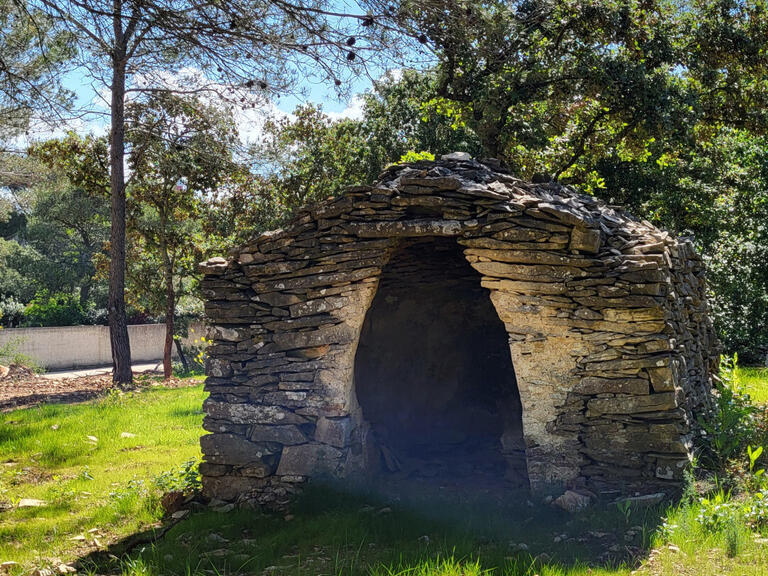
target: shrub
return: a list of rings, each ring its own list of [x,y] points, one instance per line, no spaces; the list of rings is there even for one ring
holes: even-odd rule
[[[0,365],[9,365],[13,364],[27,367],[38,373],[45,371],[35,360],[19,351],[19,347],[23,343],[23,339],[15,338],[0,345]]]
[[[86,315],[76,295],[68,293],[61,293],[49,294],[46,290],[38,293],[25,309],[25,324],[29,326],[70,326],[83,324],[86,319]]]
[[[734,374],[738,359],[736,355],[732,358],[721,357],[719,381],[716,382],[715,401],[712,409],[697,419],[702,430],[700,463],[706,468],[718,471],[724,471],[732,460],[737,458],[742,459],[747,446],[762,446],[765,442],[765,408],[754,404],[748,394],[738,385]]]
[[[415,162],[423,160],[434,161],[436,156],[432,153],[427,151],[418,151],[410,150],[403,154],[400,158],[396,164],[401,164]]]
[[[17,327],[23,322],[24,316],[24,312],[25,306],[11,295],[10,297],[6,297],[0,298],[0,325],[8,327]]]
[[[201,486],[201,481],[199,471],[199,460],[189,460],[179,467],[179,468],[162,473],[154,479],[154,483],[158,488],[164,492],[174,492],[191,493],[200,490]]]

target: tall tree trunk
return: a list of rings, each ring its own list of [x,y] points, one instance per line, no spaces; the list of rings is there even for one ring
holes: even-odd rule
[[[113,364],[113,382],[123,385],[132,383],[131,353],[127,325],[125,298],[126,244],[126,203],[124,170],[125,136],[125,122],[124,109],[126,74],[125,49],[118,18],[116,15],[115,30],[116,47],[113,56],[113,76],[111,90],[111,128],[110,165],[111,219],[108,310],[110,332],[110,339]]]
[[[174,324],[175,306],[175,292],[173,284],[173,267],[168,254],[167,247],[163,241],[161,246],[165,280],[166,299],[165,322],[166,329],[163,360],[164,378],[169,379],[172,375],[172,354],[175,328]]]

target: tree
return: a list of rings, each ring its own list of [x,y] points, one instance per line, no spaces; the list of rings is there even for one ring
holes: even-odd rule
[[[29,156],[47,169],[49,176],[30,188],[31,197],[26,235],[27,241],[48,257],[59,275],[72,277],[72,287],[78,286],[80,306],[87,309],[96,273],[94,257],[103,251],[108,237],[109,221],[108,188],[108,149],[105,139],[91,136],[80,137],[71,132],[63,138],[48,140],[30,147]]]
[[[768,13],[762,0],[614,2],[610,0],[549,2],[545,0],[464,2],[459,0],[430,0],[404,4],[399,16],[421,28],[438,59],[436,92],[431,105],[478,135],[485,154],[500,158],[521,177],[547,177],[571,184],[613,203],[627,205],[632,211],[678,233],[693,234],[710,263],[714,313],[721,336],[729,351],[737,351],[755,361],[758,349],[766,346],[766,278],[762,262],[768,241],[764,228],[766,179],[763,173],[765,136],[768,132],[768,59]]]
[[[55,78],[67,60],[72,56],[71,37],[66,31],[54,31],[52,19],[44,13],[31,7],[23,0],[0,0],[0,139],[7,140],[24,131],[28,124],[33,110],[50,115],[68,104],[71,96],[55,82]]]
[[[62,302],[75,302],[78,313],[69,316],[67,321],[78,323],[94,319],[93,313],[92,289],[96,281],[95,257],[102,252],[108,233],[108,199],[106,185],[106,166],[103,162],[107,148],[104,140],[91,137],[81,138],[71,134],[66,137],[37,144],[30,149],[27,155],[13,155],[15,173],[22,175],[8,190],[8,213],[0,223],[0,235],[6,238],[0,297],[23,306],[35,298],[39,309],[42,302],[51,303],[54,308],[62,309]],[[37,314],[39,323],[44,321],[44,315]],[[56,315],[47,317],[53,322]]]
[[[294,84],[297,76],[312,70],[340,85],[349,65],[358,65],[370,59],[387,44],[387,13],[373,0],[366,0],[359,5],[360,11],[344,13],[327,10],[323,2],[312,0],[261,2],[257,0],[228,0],[213,2],[182,2],[171,5],[159,0],[29,0],[34,7],[42,11],[76,39],[82,69],[91,71],[94,81],[110,90],[110,180],[111,208],[109,317],[113,362],[113,380],[127,384],[132,378],[125,308],[126,199],[125,156],[125,111],[126,93],[136,98],[151,92],[202,93],[214,94],[242,105],[254,105],[249,96],[282,93]]]
[[[265,175],[261,183],[268,192],[264,199],[275,208],[271,209],[279,218],[290,214],[294,210],[309,202],[325,198],[341,191],[344,187],[358,183],[366,179],[367,171],[365,150],[369,142],[359,121],[347,120],[333,121],[323,112],[321,107],[309,104],[297,107],[292,116],[267,120],[262,141],[250,151],[250,155],[254,162],[254,172]]]
[[[476,133],[463,122],[458,122],[443,111],[437,99],[438,77],[434,70],[418,71],[405,69],[396,74],[389,73],[374,83],[373,90],[363,96],[364,103],[363,124],[371,150],[365,152],[370,155],[375,155],[375,161],[370,162],[373,172],[369,171],[369,180],[375,179],[387,164],[398,160],[409,151],[426,151],[436,156],[457,151],[464,151],[476,156],[483,156],[483,150]]]
[[[128,127],[127,138],[131,145],[129,164],[132,173],[129,208],[129,231],[136,236],[134,249],[144,251],[145,255],[133,267],[147,280],[146,264],[158,263],[163,282],[145,281],[142,293],[150,294],[150,303],[161,303],[165,318],[166,332],[164,348],[164,376],[169,379],[172,374],[171,358],[175,332],[176,301],[195,272],[197,262],[203,259],[206,246],[212,243],[202,235],[202,224],[213,191],[224,184],[237,168],[231,154],[238,139],[231,115],[196,99],[184,98],[166,93],[152,95],[146,102],[131,103],[127,110]]]
[[[436,76],[432,73],[405,71],[396,75],[389,73],[374,83],[371,91],[362,95],[363,109],[362,119],[332,119],[317,105],[298,106],[290,117],[273,118],[266,123],[262,140],[250,150],[253,172],[260,176],[252,176],[245,187],[258,201],[249,202],[259,213],[248,218],[249,203],[241,201],[237,210],[242,224],[245,214],[251,228],[263,230],[277,226],[296,209],[307,203],[341,193],[348,186],[372,183],[387,165],[398,161],[409,152],[427,152],[437,156],[454,151],[466,151],[476,155],[481,152],[480,144],[473,132],[441,112],[435,104]]]
[[[604,188],[597,162],[610,158],[622,164],[647,162],[651,154],[673,154],[680,143],[690,147],[696,139],[713,135],[697,128],[721,124],[765,131],[768,90],[764,81],[768,63],[761,55],[765,48],[768,16],[760,0],[676,3],[658,0],[634,3],[607,0],[550,2],[542,0],[520,2],[433,0],[411,5],[401,13],[419,23],[434,46],[439,62],[438,100],[447,113],[466,123],[480,136],[486,154],[505,160],[514,171],[527,178],[539,171],[592,191]]]
[[[63,178],[58,178],[52,182],[35,186],[33,206],[27,226],[26,238],[30,245],[46,256],[61,276],[71,278],[71,288],[78,288],[80,305],[85,311],[88,307],[96,273],[93,256],[102,252],[107,241],[109,228],[107,199],[104,195],[95,196]]]

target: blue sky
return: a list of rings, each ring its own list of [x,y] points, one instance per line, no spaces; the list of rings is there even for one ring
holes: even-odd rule
[[[302,96],[291,95],[285,96],[266,104],[256,111],[239,114],[236,118],[244,141],[252,140],[259,132],[263,119],[270,115],[290,115],[299,104],[311,102],[322,105],[324,111],[333,117],[356,117],[361,111],[360,102],[356,96],[372,88],[372,79],[366,75],[361,75],[351,80],[348,98],[339,99],[333,86],[326,85],[315,80],[302,82],[297,88],[306,94]],[[103,97],[109,97],[104,86],[92,84],[92,80],[87,70],[76,69],[69,72],[63,81],[64,87],[72,91],[76,96],[76,107],[97,112],[54,127],[42,126],[32,131],[32,139],[41,139],[60,136],[67,129],[72,129],[80,133],[89,133],[104,134],[109,123],[108,111],[108,102],[99,103],[99,91]],[[373,73],[379,76],[384,75],[384,70],[377,70]]]

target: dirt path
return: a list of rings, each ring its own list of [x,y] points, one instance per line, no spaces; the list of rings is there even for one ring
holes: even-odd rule
[[[74,377],[70,374],[52,375],[39,375],[24,367],[12,365],[8,374],[0,378],[0,413],[38,405],[42,403],[78,403],[98,397],[113,388],[111,373],[100,373]],[[136,374],[135,387],[156,382],[151,377],[161,374],[149,371]],[[161,384],[166,387],[173,387],[189,385],[188,380],[173,379]]]

